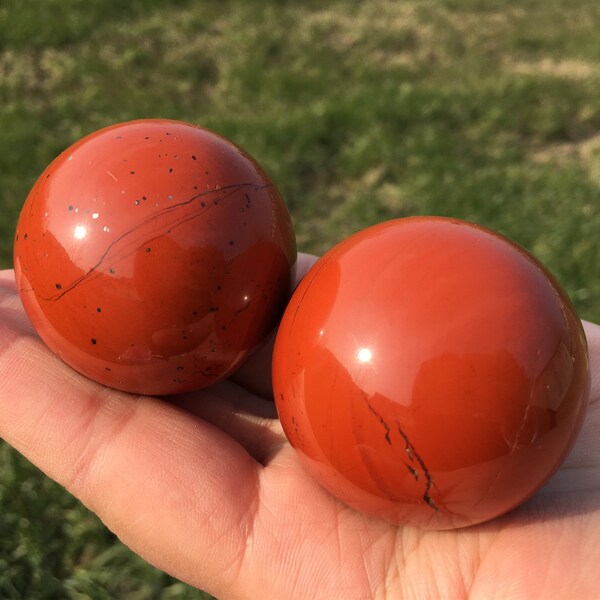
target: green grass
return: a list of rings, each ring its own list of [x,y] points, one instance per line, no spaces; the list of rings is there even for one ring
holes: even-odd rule
[[[176,2],[97,0],[4,0],[0,14],[0,268],[10,267],[12,238],[19,209],[35,179],[54,156],[83,135],[112,122],[144,117],[168,117],[190,121],[219,131],[247,149],[262,163],[285,197],[293,216],[301,249],[320,253],[352,232],[378,221],[413,214],[437,214],[469,219],[501,231],[531,250],[558,276],[583,318],[600,321],[600,49],[600,4],[595,0],[527,0],[522,2],[481,0],[341,1],[327,3],[285,0]],[[1,598],[202,598],[199,594],[152,569],[118,543],[89,512],[4,445],[0,465],[0,593]]]

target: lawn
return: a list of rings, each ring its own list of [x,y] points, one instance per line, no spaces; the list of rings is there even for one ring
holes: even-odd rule
[[[420,214],[448,215],[471,220],[498,230],[528,248],[550,268],[566,288],[581,316],[600,323],[600,4],[595,0],[435,0],[305,1],[178,0],[167,3],[156,0],[2,0],[0,18],[0,268],[10,268],[13,233],[19,209],[36,178],[56,154],[82,136],[109,123],[143,117],[168,117],[196,123],[220,132],[246,149],[263,165],[284,196],[293,217],[301,250],[321,253],[347,235],[370,224],[396,217]],[[147,565],[118,542],[96,517],[7,446],[0,443],[0,599],[41,599],[125,598],[129,600],[207,597]]]

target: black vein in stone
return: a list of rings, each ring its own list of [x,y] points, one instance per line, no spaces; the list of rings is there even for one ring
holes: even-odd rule
[[[367,399],[363,393],[363,396],[371,413],[375,416],[383,427],[385,431],[385,438],[386,442],[390,445],[392,444],[390,437],[390,428],[384,419],[372,406]]]
[[[431,475],[425,463],[420,454],[419,454],[398,422],[396,422],[397,429],[403,441],[406,454],[411,462],[415,463],[415,461],[423,474],[425,481],[425,486],[422,498],[426,504],[436,511],[440,510],[431,496],[431,490],[434,485]],[[361,395],[365,401],[369,410],[378,420],[384,429],[386,442],[392,446],[391,435],[391,429],[389,425],[383,417],[370,403],[367,395],[363,392]],[[403,461],[408,470],[417,482],[419,479],[419,470],[408,463]]]
[[[60,293],[43,299],[49,301],[57,301],[81,284],[85,280],[98,271],[116,245],[130,237],[145,226],[160,218],[161,224],[167,216],[180,208],[193,203],[197,200],[213,194],[225,194],[221,200],[226,200],[241,189],[252,188],[256,191],[268,188],[270,184],[259,185],[248,183],[239,183],[199,193],[184,201],[174,204],[143,219],[110,243],[96,264],[85,273],[63,288]],[[173,223],[164,228],[164,224],[159,225],[157,234],[150,238],[146,237],[130,251],[119,256],[119,261],[134,253],[140,248],[170,232],[174,229],[194,219],[207,210],[217,205],[217,201],[207,206],[203,205],[191,214],[181,218],[174,218]]]
[[[433,481],[430,473],[422,458],[413,445],[406,434],[401,427],[399,423],[396,423],[398,431],[405,443],[405,449],[409,457],[417,461],[425,478],[425,489],[423,495],[423,500],[430,506],[437,511],[439,508],[435,502],[431,497],[430,493],[433,486]]]

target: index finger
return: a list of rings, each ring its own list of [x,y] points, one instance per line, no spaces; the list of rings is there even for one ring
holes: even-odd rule
[[[273,396],[271,378],[271,362],[276,331],[275,329],[266,341],[235,374],[231,379],[239,385],[259,396],[266,398],[272,399]],[[294,289],[318,259],[318,257],[310,254],[300,253],[298,257],[296,276],[294,284]]]

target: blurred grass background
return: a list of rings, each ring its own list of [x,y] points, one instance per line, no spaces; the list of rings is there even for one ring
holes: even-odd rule
[[[317,1],[145,0],[1,0],[0,19],[0,268],[10,268],[13,232],[20,207],[37,176],[56,154],[85,134],[114,122],[144,117],[167,117],[198,123],[230,137],[262,163],[286,199],[293,217],[301,250],[321,253],[345,236],[372,223],[405,215],[438,214],[472,220],[500,231],[528,248],[556,274],[584,318],[600,322],[600,4],[595,0],[421,0]],[[132,554],[87,510],[5,444],[0,444],[0,599],[201,599],[209,597],[157,571]]]

